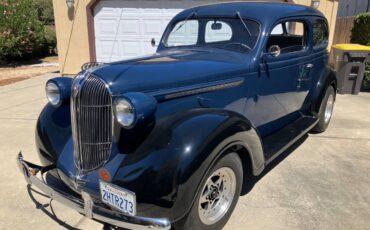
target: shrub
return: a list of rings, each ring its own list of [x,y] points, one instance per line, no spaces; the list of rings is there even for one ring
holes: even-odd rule
[[[37,8],[38,18],[44,25],[54,25],[54,16],[52,0],[34,0],[36,8]]]
[[[368,91],[370,88],[370,63],[367,63],[366,66],[364,78],[363,83],[363,89],[366,89]]]
[[[46,55],[51,54],[56,54],[57,52],[56,48],[57,44],[56,34],[54,30],[50,27],[49,26],[45,26],[45,49]]]
[[[0,62],[18,61],[29,57],[41,55],[45,46],[44,25],[38,20],[37,13],[33,0],[1,0],[0,3]]]
[[[355,17],[351,37],[351,43],[357,43],[363,45],[370,45],[370,12],[366,13],[360,14],[359,15]],[[367,63],[364,77],[363,86],[365,88],[370,89],[370,63]]]
[[[370,45],[370,12],[366,13],[360,14],[359,15],[355,17],[351,37],[351,41],[352,43],[356,43],[364,45]]]

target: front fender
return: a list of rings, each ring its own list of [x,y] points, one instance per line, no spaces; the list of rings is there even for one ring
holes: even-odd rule
[[[37,122],[36,129],[35,140],[36,138],[36,145],[39,155],[41,161],[43,165],[48,165],[56,162],[65,145],[71,136],[71,128],[70,109],[69,105],[63,105],[57,108],[53,107],[49,102],[44,108],[39,117]]]
[[[142,216],[165,217],[173,221],[177,220],[186,214],[193,202],[203,177],[226,147],[234,143],[243,145],[250,154],[254,173],[258,174],[263,168],[264,160],[260,139],[257,133],[248,120],[235,112],[211,109],[196,109],[187,111],[179,112],[159,120],[151,133],[135,152],[126,155],[113,179],[113,183],[135,192],[138,204],[138,214]]]

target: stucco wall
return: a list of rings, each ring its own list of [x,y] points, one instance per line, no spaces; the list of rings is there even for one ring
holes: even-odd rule
[[[91,60],[88,35],[87,7],[93,0],[75,0],[75,8],[68,10],[65,0],[53,0],[58,46],[60,70],[63,75],[72,75],[78,73],[82,64],[90,61]],[[332,44],[337,13],[338,9],[338,0],[321,0],[319,10],[324,13],[329,22],[330,30],[329,46]],[[294,0],[295,3],[305,5],[310,5],[312,0]]]

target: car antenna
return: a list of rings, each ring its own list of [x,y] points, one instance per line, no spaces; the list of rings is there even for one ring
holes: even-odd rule
[[[117,39],[118,33],[118,31],[120,27],[121,20],[118,20],[118,24],[115,32],[115,36],[113,42],[113,43],[109,57],[109,62],[111,62],[112,56],[114,51],[115,45]],[[123,9],[125,8],[122,8],[120,14],[120,18],[118,19],[121,19],[123,14]]]
[[[240,20],[251,37],[251,35],[252,35],[249,29],[243,20],[241,16],[239,11],[237,11],[236,15]]]

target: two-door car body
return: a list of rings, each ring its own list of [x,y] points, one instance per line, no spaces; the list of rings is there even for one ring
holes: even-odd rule
[[[36,142],[42,166],[35,165],[24,160],[21,153],[17,159],[28,183],[37,187],[46,194],[85,215],[107,225],[135,229],[168,229],[172,227],[186,229],[220,229],[225,225],[235,206],[247,174],[259,175],[272,160],[310,130],[322,133],[329,124],[335,99],[336,85],[335,75],[327,66],[328,25],[324,16],[315,9],[300,5],[276,3],[248,2],[236,2],[202,6],[185,10],[172,19],[164,33],[155,54],[141,58],[104,64],[84,70],[74,78],[60,77],[48,80],[46,90],[49,101],[41,113],[37,123]],[[47,182],[49,177],[55,177],[60,184],[54,185]]]

